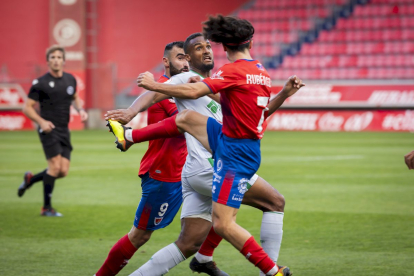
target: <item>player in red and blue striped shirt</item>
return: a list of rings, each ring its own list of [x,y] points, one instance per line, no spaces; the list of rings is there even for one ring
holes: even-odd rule
[[[184,134],[173,138],[165,138],[153,140],[149,142],[148,149],[141,161],[139,175],[141,178],[142,196],[136,212],[134,224],[130,232],[120,239],[112,248],[109,253],[107,258],[95,276],[106,276],[115,275],[125,266],[136,251],[149,240],[154,231],[166,227],[172,222],[182,203],[182,195],[181,172],[187,156],[187,149]],[[164,60],[165,73],[157,82],[162,83],[166,81],[173,75],[188,71],[189,66],[184,53],[182,40],[166,44],[163,61]],[[175,115],[178,111],[173,99],[165,99],[155,104],[148,109],[148,125],[154,124],[165,119]]]
[[[213,119],[200,115],[193,111],[182,112],[178,115],[187,119],[181,127],[181,131],[187,131],[201,142],[205,148],[212,151],[214,159],[213,200],[213,225],[216,232],[228,241],[261,270],[264,274],[281,276],[291,275],[289,268],[277,266],[248,232],[236,223],[236,216],[245,192],[247,191],[247,182],[260,167],[260,142],[265,128],[264,123],[268,113],[271,81],[266,71],[259,62],[251,58],[249,50],[252,46],[253,27],[248,21],[229,17],[218,16],[212,17],[205,23],[204,36],[211,41],[222,43],[231,64],[223,66],[217,73],[201,82],[192,84],[176,85],[160,84],[154,83],[152,75],[144,72],[138,79],[138,84],[146,89],[159,92],[179,98],[197,98],[212,93],[220,92],[223,115],[223,127]],[[290,94],[282,94],[279,106]],[[292,94],[296,92],[303,84],[297,83]],[[278,107],[276,103],[272,108]]]

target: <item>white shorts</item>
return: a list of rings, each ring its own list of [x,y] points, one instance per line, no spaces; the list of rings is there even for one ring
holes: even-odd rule
[[[211,168],[203,171],[196,175],[188,177],[182,177],[182,184],[183,202],[181,214],[181,219],[186,218],[201,218],[207,220],[211,222],[212,220],[211,216],[212,210],[212,191],[213,169]],[[251,186],[257,181],[258,175],[256,174],[248,181]]]

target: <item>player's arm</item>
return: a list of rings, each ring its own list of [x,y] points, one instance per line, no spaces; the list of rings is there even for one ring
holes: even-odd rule
[[[79,94],[75,93],[74,96],[72,103],[72,105],[78,112],[83,122],[87,120],[88,118],[88,113],[84,110],[82,101],[78,95]]]
[[[208,94],[207,96],[209,97],[218,103],[220,103],[220,93],[216,93],[218,94]],[[188,83],[196,83],[201,81],[201,80],[200,76],[193,76],[189,78]]]
[[[173,84],[159,83],[154,80],[153,76],[150,72],[146,72],[140,74],[137,79],[138,86],[145,88],[145,89],[162,93],[172,97],[188,99],[196,99],[208,94],[212,93],[207,85],[202,82],[181,84],[176,84],[178,85]]]
[[[34,100],[28,97],[23,107],[23,112],[27,117],[33,121],[38,124],[43,132],[48,133],[54,129],[55,127],[53,123],[42,118],[36,111],[34,107],[36,105],[37,101]]]
[[[104,116],[106,120],[110,119],[113,120],[118,121],[123,124],[126,124],[132,120],[137,114],[146,110],[154,104],[166,99],[170,96],[159,93],[151,91],[146,91],[141,95],[136,99],[135,99],[131,106],[126,109],[120,109],[107,111]]]
[[[300,79],[295,75],[290,77],[289,78],[286,82],[283,88],[276,96],[271,99],[268,106],[269,110],[269,116],[277,110],[284,102],[287,98],[295,94],[301,87],[305,86],[301,79]]]
[[[414,151],[411,151],[411,152],[407,154],[404,156],[405,160],[405,162],[409,170],[414,169]]]

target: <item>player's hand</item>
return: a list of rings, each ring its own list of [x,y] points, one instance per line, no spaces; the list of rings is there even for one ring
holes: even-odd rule
[[[79,112],[80,117],[82,122],[85,122],[88,118],[88,114],[85,110],[81,109]]]
[[[41,132],[46,133],[50,133],[55,127],[53,123],[49,121],[45,120],[40,123]]]
[[[407,154],[404,156],[405,160],[405,162],[409,170],[414,169],[414,151],[411,151],[411,152]]]
[[[196,83],[201,81],[201,77],[199,76],[193,76],[188,79],[188,83]]]
[[[148,72],[142,73],[137,77],[137,85],[140,87],[142,87],[148,90],[152,90],[153,86],[152,85],[156,83],[154,79],[154,78],[153,74],[147,71]]]
[[[104,115],[105,120],[109,120],[109,119],[120,122],[120,123],[125,125],[126,124],[130,122],[136,115],[132,110],[128,109],[116,109],[118,110],[113,110],[107,111]]]
[[[301,87],[305,86],[305,83],[301,82],[303,81],[295,75],[294,75],[290,77],[289,77],[284,86],[282,90],[282,92],[286,94],[287,97],[289,97],[295,94]]]

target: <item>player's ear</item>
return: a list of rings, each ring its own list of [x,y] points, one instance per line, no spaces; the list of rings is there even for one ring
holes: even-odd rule
[[[227,51],[227,47],[223,44],[222,43],[223,49],[226,53]]]
[[[168,58],[164,57],[162,58],[164,67],[169,68],[169,62]]]
[[[249,50],[251,50],[253,45],[253,38],[249,43]]]

